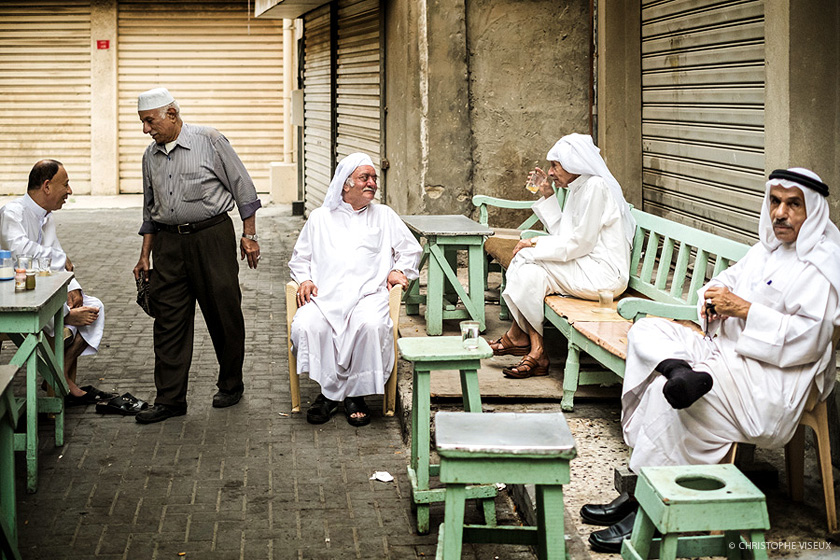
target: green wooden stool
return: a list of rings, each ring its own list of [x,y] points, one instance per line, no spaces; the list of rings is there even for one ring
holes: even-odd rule
[[[439,466],[430,463],[430,374],[436,370],[459,370],[464,408],[468,412],[481,413],[481,403],[477,375],[481,359],[492,357],[492,350],[484,339],[479,338],[479,348],[472,350],[464,349],[460,335],[440,337],[411,337],[398,339],[398,346],[401,357],[414,363],[411,421],[411,455],[408,474],[412,487],[412,501],[416,508],[418,533],[424,534],[429,532],[429,503],[444,502],[445,488],[430,489],[430,476],[438,476]],[[497,491],[495,486],[477,486],[467,489],[467,498],[481,498],[485,522],[491,525],[495,524],[495,498]]]
[[[439,412],[435,418],[436,445],[440,458],[440,480],[446,484],[445,519],[439,531],[437,558],[448,560],[461,559],[462,541],[493,543],[528,544],[536,546],[538,558],[556,560],[565,559],[563,485],[570,482],[569,461],[576,456],[574,440],[562,413],[498,413],[477,415],[453,412]],[[485,484],[496,482],[536,485],[537,527],[464,525],[464,502],[468,483]]]
[[[14,365],[0,366],[0,558],[20,560],[21,557],[17,546],[14,448],[14,432],[19,416],[19,402],[15,399],[10,386],[11,381],[19,368]]]
[[[764,541],[764,530],[769,529],[769,520],[764,495],[733,464],[645,467],[640,470],[635,492],[639,507],[631,539],[623,541],[621,554],[624,559],[642,560],[652,558],[673,559],[679,557],[725,556],[730,559],[743,557],[745,552],[752,552],[755,558],[767,558],[767,551],[762,548]],[[682,532],[722,531],[723,535],[679,536]],[[653,538],[654,528],[660,531],[662,538]],[[743,531],[749,535],[749,540],[743,540],[739,534]]]

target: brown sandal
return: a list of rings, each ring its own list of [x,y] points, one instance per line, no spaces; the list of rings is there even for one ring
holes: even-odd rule
[[[531,347],[530,343],[526,345],[520,346],[515,345],[510,339],[506,333],[504,335],[495,341],[489,343],[493,345],[501,344],[502,348],[493,348],[493,356],[503,356],[507,355],[520,356],[526,356],[530,351]]]
[[[507,377],[517,379],[523,379],[531,377],[542,376],[548,375],[548,365],[540,366],[534,358],[528,355],[526,355],[521,361],[520,363],[512,368],[503,368],[503,374]]]

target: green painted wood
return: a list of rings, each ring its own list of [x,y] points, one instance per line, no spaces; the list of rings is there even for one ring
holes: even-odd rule
[[[415,367],[437,370],[446,369],[477,369],[480,364],[480,360],[492,357],[492,350],[486,340],[479,338],[479,347],[475,350],[465,349],[460,336],[443,336],[434,338],[422,337],[404,337],[399,339],[397,344],[402,358],[415,363]],[[448,367],[444,367],[446,362],[450,362]]]
[[[631,539],[623,544],[622,557],[626,559],[643,559],[657,557],[670,560],[679,557],[725,556],[729,558],[740,557],[739,534],[743,531],[748,532],[752,543],[763,543],[765,529],[770,528],[764,496],[734,465],[695,465],[660,467],[645,467],[640,470],[635,493],[640,507]],[[724,535],[700,536],[682,534],[720,530]],[[652,538],[654,526],[662,535],[661,539]],[[732,553],[736,548],[739,552],[737,556]]]
[[[464,348],[461,336],[441,336],[437,337],[412,337],[400,338],[397,343],[401,357],[414,363],[411,420],[411,454],[408,473],[412,486],[412,502],[415,507],[418,532],[424,534],[429,532],[429,504],[445,501],[444,489],[430,489],[430,478],[439,474],[439,466],[430,463],[430,432],[431,422],[430,403],[431,399],[430,388],[431,372],[454,370],[460,373],[464,411],[480,413],[482,409],[477,374],[481,359],[492,357],[492,350],[483,338],[479,338],[478,349],[470,350]],[[490,504],[497,493],[495,486],[468,488],[468,498],[484,499],[481,505],[488,523],[495,523],[495,506],[491,512]]]
[[[628,288],[645,297],[639,298],[625,298],[618,303],[618,313],[627,320],[635,320],[646,315],[697,321],[696,292],[705,282],[706,265],[710,256],[715,256],[715,271],[720,272],[748,252],[749,246],[634,209],[630,210],[638,223],[631,254],[631,264]],[[586,352],[609,371],[623,379],[624,368],[623,360],[576,333],[574,326],[545,305],[545,319],[557,328],[568,341],[568,356],[565,368],[562,407],[563,411],[572,411],[574,394],[578,386],[592,382],[603,383],[604,376],[585,376],[580,373],[580,352]],[[670,272],[674,249],[679,245],[673,274]],[[697,253],[693,267],[689,269],[690,256],[693,249]],[[684,297],[686,281],[688,281],[688,290]]]
[[[5,558],[21,559],[17,544],[16,505],[14,446],[14,431],[18,418],[18,407],[15,401],[11,387],[11,382],[19,368],[13,365],[2,365],[0,369],[0,554]]]

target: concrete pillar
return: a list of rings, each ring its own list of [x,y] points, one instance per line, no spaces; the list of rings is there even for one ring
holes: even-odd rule
[[[597,64],[597,113],[598,144],[609,168],[621,185],[627,201],[640,209],[642,202],[641,106],[641,4],[635,0],[599,0],[597,14],[598,51]]]
[[[800,166],[812,169],[829,185],[831,214],[835,224],[840,218],[840,160],[837,156],[837,144],[840,140],[840,67],[837,62],[840,52],[840,8],[837,3],[818,0],[777,0],[765,3],[765,55],[766,59],[765,114],[765,169],[767,173],[776,168]],[[840,467],[840,392],[834,391],[829,400],[829,426],[833,464]]]
[[[91,5],[91,189],[92,195],[111,195],[119,193],[118,157],[117,72],[117,0],[92,0]],[[108,41],[108,48],[100,48],[100,41]]]
[[[466,8],[464,0],[426,0],[424,24],[421,22],[420,68],[425,77],[421,74],[422,117],[420,134],[422,167],[421,174],[425,212],[433,214],[455,214],[464,212],[472,203],[456,199],[465,184],[472,181],[472,132],[470,123],[468,69],[466,34]]]
[[[825,2],[821,0],[779,0],[765,3],[766,84],[765,89],[765,168],[768,173],[773,169],[800,166],[812,169],[819,174],[832,190],[829,198],[834,222],[840,220],[840,160],[837,156],[837,145],[840,140],[840,65],[836,62],[840,56],[840,8],[836,2]]]

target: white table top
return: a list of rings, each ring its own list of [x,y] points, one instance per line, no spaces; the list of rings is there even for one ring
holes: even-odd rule
[[[42,309],[58,290],[67,285],[74,276],[72,272],[62,271],[64,272],[54,272],[48,276],[36,276],[36,289],[16,293],[14,288],[15,282],[11,280],[0,282],[0,312],[36,312]]]
[[[517,455],[521,454],[555,456],[573,458],[576,454],[574,439],[562,413],[472,413],[443,411],[436,414],[435,421],[436,447],[442,456],[447,452],[463,452]]]
[[[406,215],[400,217],[412,231],[422,236],[428,236],[432,235],[443,236],[476,235],[489,236],[494,234],[493,230],[470,219],[463,215]]]

